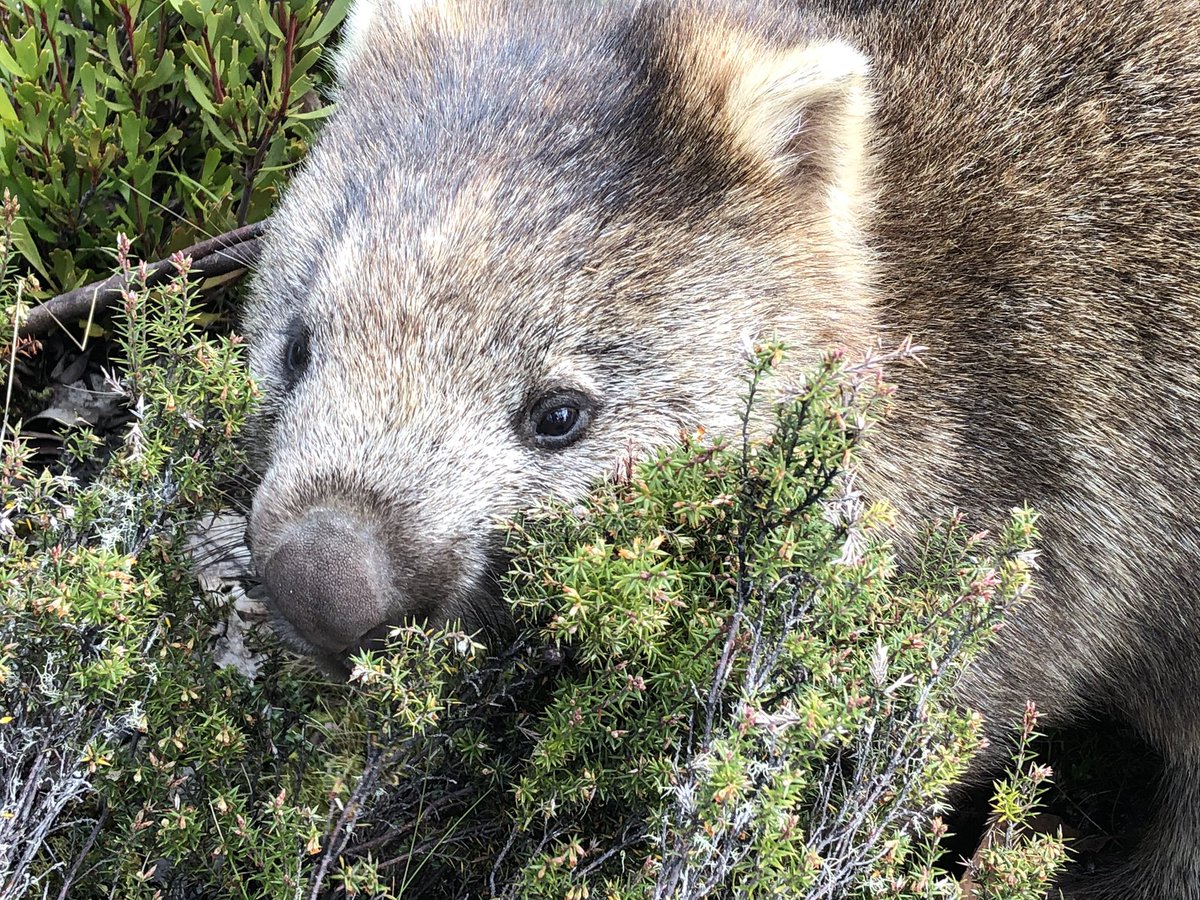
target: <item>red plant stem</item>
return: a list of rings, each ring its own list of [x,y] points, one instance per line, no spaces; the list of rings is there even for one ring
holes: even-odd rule
[[[285,4],[281,3],[277,8],[279,26],[285,35],[283,64],[281,71],[281,94],[280,103],[269,119],[254,156],[244,170],[245,182],[238,208],[238,223],[243,224],[248,214],[255,179],[263,163],[271,140],[285,120],[290,100],[290,83],[294,65],[293,60],[298,23],[298,16],[287,14]]]
[[[291,79],[294,66],[294,53],[296,34],[298,26],[298,18],[295,14],[288,18],[287,26],[285,30],[286,38],[285,53],[281,78],[281,100],[276,116],[276,120],[279,124],[284,120],[290,99]]]
[[[167,12],[165,8],[165,3],[159,6],[159,13],[157,29],[157,38],[155,58],[156,63],[160,63],[164,57],[166,49],[167,31],[165,23]]]
[[[43,29],[48,37],[52,52],[57,80],[64,100],[70,102],[69,92],[55,38],[44,9],[40,13],[40,18]]]
[[[210,79],[212,83],[214,95],[214,99],[218,104],[224,101],[226,94],[223,84],[219,74],[215,57],[212,47],[207,34],[207,29],[202,34],[203,43],[210,67]]]
[[[138,65],[135,48],[134,37],[134,25],[131,12],[127,4],[123,3],[119,6],[127,38],[129,50],[131,69],[131,77],[137,74],[137,69]]]

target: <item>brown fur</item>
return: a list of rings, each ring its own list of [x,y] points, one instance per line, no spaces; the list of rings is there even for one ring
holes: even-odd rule
[[[251,525],[255,554],[274,586],[281,630],[304,649],[337,650],[375,625],[415,614],[498,626],[496,519],[548,495],[577,496],[632,445],[653,447],[698,424],[727,429],[738,405],[742,336],[779,334],[809,358],[822,347],[917,338],[927,366],[903,371],[897,417],[874,447],[867,478],[912,521],[958,506],[988,524],[1025,500],[1044,514],[1040,588],[961,686],[1001,735],[1030,698],[1055,722],[1098,710],[1130,721],[1166,760],[1163,802],[1139,851],[1123,871],[1079,888],[1081,897],[1200,898],[1200,502],[1200,464],[1192,447],[1200,420],[1200,63],[1200,6],[1196,0],[813,2],[546,3],[497,0],[361,0],[339,66],[342,104],[280,208],[247,323],[254,367],[267,399],[260,426],[265,470]],[[591,418],[582,440],[558,451],[537,447],[528,418],[542,395],[585,397]],[[310,333],[308,366],[288,377],[283,363],[290,338]],[[304,567],[311,555],[369,562]]]

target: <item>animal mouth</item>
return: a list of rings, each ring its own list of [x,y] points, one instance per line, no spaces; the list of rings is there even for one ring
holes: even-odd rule
[[[498,573],[508,563],[494,539],[474,558],[487,560],[477,573],[464,570],[462,548],[471,542],[468,535],[456,540],[449,549],[396,539],[396,521],[335,500],[323,501],[281,521],[273,519],[266,504],[251,521],[250,543],[260,581],[254,597],[265,605],[271,626],[284,645],[296,653],[315,658],[344,675],[350,670],[349,659],[362,650],[383,650],[396,627],[449,628],[486,631],[489,641],[507,634],[507,619],[500,604]]]
[[[247,596],[261,603],[267,611],[267,621],[273,633],[286,648],[296,654],[313,660],[328,673],[342,679],[348,678],[354,669],[352,658],[365,651],[382,651],[388,646],[392,632],[403,623],[385,623],[377,625],[340,648],[333,648],[316,643],[307,637],[281,612],[264,584],[260,582],[246,591]]]

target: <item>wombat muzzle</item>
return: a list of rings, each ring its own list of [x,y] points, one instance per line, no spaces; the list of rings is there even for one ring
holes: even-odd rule
[[[276,610],[290,623],[299,636],[318,648],[336,653],[355,647],[365,635],[385,620],[390,579],[386,553],[369,526],[350,513],[332,509],[315,509],[290,525],[262,570],[265,584]]]

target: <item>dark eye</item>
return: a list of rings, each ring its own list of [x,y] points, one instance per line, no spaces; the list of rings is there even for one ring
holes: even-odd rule
[[[569,434],[576,426],[580,417],[580,411],[570,406],[562,406],[544,413],[539,420],[537,427],[537,433],[539,437],[561,438]]]
[[[535,405],[530,417],[536,444],[543,449],[557,450],[568,446],[578,440],[585,432],[590,419],[590,406],[585,397],[572,392],[545,397]]]
[[[307,327],[302,321],[298,320],[289,327],[287,342],[284,357],[285,378],[289,387],[293,387],[307,369],[309,361],[309,349],[310,335]]]

